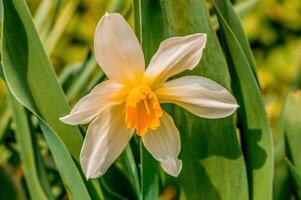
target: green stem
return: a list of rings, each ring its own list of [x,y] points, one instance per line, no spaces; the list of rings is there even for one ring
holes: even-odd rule
[[[139,200],[143,200],[143,190],[144,192],[143,184],[144,180],[143,182],[143,144],[141,139],[139,140],[140,144],[139,146],[140,146],[139,150],[140,154],[140,176],[141,174],[140,179],[140,191]]]
[[[142,46],[142,16],[141,10],[142,10],[141,0],[133,0],[134,16],[135,31],[136,35],[138,38],[140,42],[141,46]]]
[[[142,21],[141,4],[141,0],[133,0],[134,16],[135,33],[139,40],[142,47],[142,40],[143,42],[142,35]],[[139,141],[139,146],[140,146],[139,150],[140,156],[140,189],[139,200],[143,200],[143,179],[143,145],[141,139]]]

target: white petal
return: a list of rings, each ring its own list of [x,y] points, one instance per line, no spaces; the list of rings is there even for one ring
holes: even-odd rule
[[[78,124],[84,124],[89,122],[100,112],[104,109],[113,105],[122,103],[125,99],[127,94],[128,89],[122,85],[116,82],[111,80],[107,80],[99,84],[87,95],[81,99],[80,99],[67,116],[60,118],[62,122],[73,125]]]
[[[178,176],[182,168],[182,161],[178,159],[181,147],[180,135],[178,130],[174,123],[173,119],[165,112],[164,113],[161,119],[161,123],[159,128],[154,131],[150,130],[144,135],[142,137],[143,144],[153,157],[159,161],[162,168],[169,174],[176,177]]]
[[[107,12],[100,20],[96,28],[94,42],[95,56],[98,63],[102,69],[110,79],[112,79],[121,83],[136,82],[142,78],[145,66],[145,64],[143,52],[138,40],[128,24],[124,18],[120,14],[116,13],[108,14]]]
[[[196,115],[200,117],[209,118],[222,118],[231,115],[238,107],[237,103],[233,95],[229,92],[223,87],[217,83],[209,79],[203,77],[197,76],[186,76],[181,78],[175,79],[164,83],[162,87],[154,91],[158,96],[160,103],[174,103],[186,109]]]
[[[112,163],[114,162],[124,149],[128,143],[132,135],[132,131],[127,129],[124,121],[125,119],[124,110],[124,104],[114,106],[110,109],[107,109],[100,113],[91,123],[88,128],[87,134],[81,151],[80,158],[81,165],[83,169],[84,173],[87,178],[96,178],[103,175],[107,170]]]
[[[199,34],[194,34],[183,37],[176,37],[170,38],[162,42],[158,50],[151,60],[149,65],[144,75],[144,82],[145,82],[153,86],[153,88],[159,86],[170,77],[175,75],[186,70],[192,70],[199,62],[201,58],[203,50],[205,47],[207,38],[206,34],[198,33]]]

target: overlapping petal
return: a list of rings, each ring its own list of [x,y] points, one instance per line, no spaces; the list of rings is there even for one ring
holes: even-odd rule
[[[128,24],[124,18],[120,14],[116,13],[108,14],[108,13],[102,17],[97,26],[95,33],[94,43],[95,55],[96,59],[98,63],[102,69],[110,79],[126,84],[130,84],[137,83],[142,78],[145,66],[145,64],[143,52],[138,40]]]
[[[144,82],[155,87],[159,86],[170,77],[171,77],[185,70],[192,70],[199,62],[201,58],[203,50],[205,47],[207,38],[206,34],[198,33],[182,37],[176,37],[170,38],[162,42],[158,50],[152,58],[148,67],[145,72],[144,77]]]
[[[142,138],[143,143],[146,149],[151,153],[153,157],[159,161],[163,169],[169,174],[173,176],[177,177],[181,170],[182,166],[182,161],[178,159],[181,147],[180,137],[179,132],[177,128],[174,123],[173,119],[165,112],[164,113],[161,119],[161,123],[159,128],[154,131],[150,129]]]
[[[209,118],[222,118],[231,115],[238,107],[237,103],[235,99],[232,94],[227,91],[224,87],[213,81],[203,77],[197,76],[186,76],[181,78],[175,79],[164,83],[162,87],[154,91],[158,96],[160,103],[174,103],[186,109],[192,113],[200,117]]]
[[[78,102],[67,116],[61,118],[59,119],[65,123],[73,125],[78,124],[84,124],[89,122],[100,112],[106,108],[116,104],[120,104],[125,100],[128,90],[129,89],[122,85],[121,84],[111,80],[106,80],[95,87],[89,94],[84,97]]]
[[[80,162],[86,177],[89,178],[95,178],[104,174],[112,163],[114,162],[124,149],[128,143],[132,135],[132,131],[127,129],[124,120],[125,116],[124,111],[124,104],[120,105],[117,105],[107,109],[100,113],[92,122],[89,126],[81,152],[80,157]]]

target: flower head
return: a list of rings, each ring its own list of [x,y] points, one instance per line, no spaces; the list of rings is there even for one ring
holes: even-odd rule
[[[87,178],[95,178],[104,174],[109,167],[123,151],[135,131],[141,137],[145,147],[160,164],[167,173],[177,177],[182,167],[182,162],[178,158],[181,146],[179,132],[172,118],[161,108],[160,103],[173,103],[186,109],[197,116],[207,118],[221,118],[231,115],[238,107],[235,98],[224,88],[216,82],[200,76],[186,76],[168,81],[169,78],[181,72],[194,69],[199,62],[206,44],[206,34],[199,33],[186,36],[169,38],[161,43],[159,48],[151,60],[146,70],[142,48],[130,27],[121,15],[114,13],[103,16],[97,25],[94,44],[96,60],[109,79],[99,84],[86,96],[77,103],[69,114],[61,119],[64,123],[75,125],[90,122],[80,156],[81,165]]]

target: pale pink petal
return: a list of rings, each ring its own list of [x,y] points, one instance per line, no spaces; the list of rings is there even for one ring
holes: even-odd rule
[[[142,78],[145,66],[144,55],[140,44],[134,33],[124,18],[120,14],[116,13],[108,14],[107,12],[100,20],[97,26],[95,33],[94,43],[95,55],[97,62],[105,73],[109,78],[121,83],[129,84],[129,82],[133,83],[137,83]]]
[[[238,107],[237,103],[233,95],[229,92],[223,87],[217,83],[209,79],[203,77],[197,76],[186,76],[181,78],[175,79],[164,83],[162,87],[155,90],[155,92],[158,96],[160,103],[174,103],[186,109],[192,113],[200,117],[207,118],[223,118],[228,116],[232,114]]]
[[[153,86],[153,88],[159,86],[169,78],[185,70],[192,70],[199,62],[201,58],[203,50],[205,47],[207,38],[206,34],[199,33],[181,37],[176,37],[170,38],[162,42],[158,50],[151,60],[149,65],[144,75],[144,82],[148,84]]]
[[[88,179],[91,178],[96,178],[103,175],[125,148],[129,141],[132,136],[132,131],[127,129],[124,121],[125,117],[124,110],[124,104],[115,106],[111,108],[105,110],[98,115],[92,122],[89,126],[85,140],[81,151],[80,158],[81,165],[85,175]]]
[[[142,140],[145,147],[151,154],[155,159],[159,161],[162,168],[169,174],[176,177],[178,176],[182,168],[182,161],[178,159],[181,147],[180,135],[178,130],[174,123],[173,119],[165,112],[164,113],[161,119],[161,123],[159,128],[155,130],[149,130],[146,134],[142,136]]]
[[[97,85],[88,95],[80,99],[67,116],[60,118],[62,122],[73,125],[78,124],[84,124],[89,122],[100,112],[106,108],[116,104],[120,104],[125,100],[128,90],[129,89],[122,85],[121,84],[111,80],[107,80]]]

